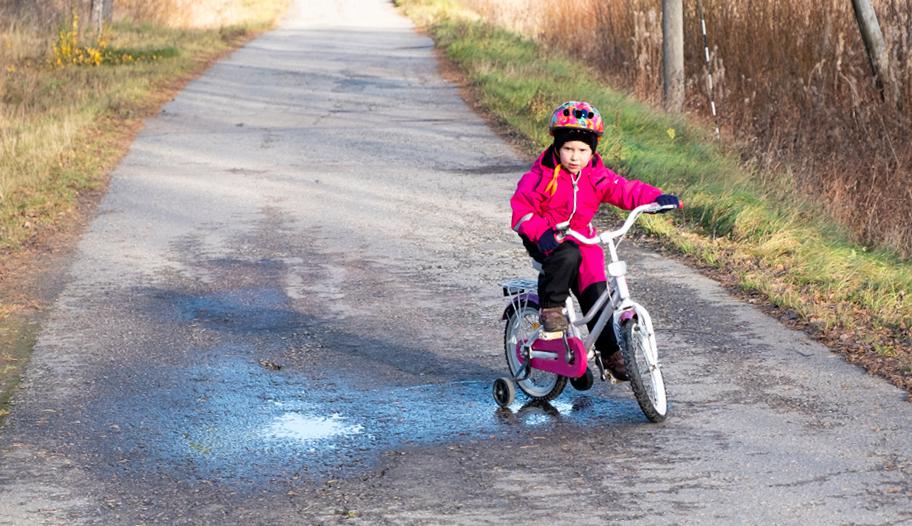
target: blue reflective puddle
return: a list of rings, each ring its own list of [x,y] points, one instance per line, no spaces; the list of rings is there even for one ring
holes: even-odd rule
[[[286,413],[276,418],[263,430],[264,439],[288,440],[308,444],[320,440],[329,439],[340,436],[359,434],[363,432],[363,425],[346,423],[346,419],[336,412],[327,417],[308,415],[297,413]]]
[[[150,471],[185,480],[219,480],[239,486],[289,474],[314,477],[349,474],[371,468],[383,452],[418,445],[445,444],[495,436],[520,438],[532,428],[536,434],[570,425],[585,428],[640,423],[646,421],[626,387],[605,389],[599,385],[587,393],[578,393],[568,386],[563,395],[549,405],[524,404],[521,393],[511,408],[501,409],[493,402],[488,381],[462,381],[404,387],[352,388],[341,376],[329,382],[308,379],[298,371],[270,371],[241,357],[219,356],[212,367],[200,364],[175,375],[176,369],[149,371],[145,378],[153,378],[155,386],[134,386],[135,397],[113,401],[99,401],[96,418],[119,430],[115,439],[96,445],[100,453],[113,458],[119,469]]]

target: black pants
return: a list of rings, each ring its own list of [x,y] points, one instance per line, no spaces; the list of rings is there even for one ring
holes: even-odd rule
[[[531,257],[542,265],[542,271],[539,275],[538,292],[542,308],[563,307],[571,291],[578,301],[584,316],[608,287],[604,281],[591,284],[583,291],[578,291],[578,276],[581,257],[579,247],[572,241],[564,241],[552,252],[546,256],[538,249],[537,245],[521,235],[524,246]],[[619,350],[612,323],[609,321],[596,342],[596,348],[606,357]],[[601,312],[587,324],[590,330],[594,327]]]

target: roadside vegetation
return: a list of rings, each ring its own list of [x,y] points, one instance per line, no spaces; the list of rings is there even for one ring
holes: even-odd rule
[[[113,4],[113,20],[100,31],[89,24],[89,2],[76,0],[37,2],[0,0],[0,291],[8,291],[4,283],[20,278],[11,274],[10,261],[39,257],[50,232],[66,231],[77,218],[80,201],[106,186],[107,174],[125,152],[143,120],[173,96],[183,84],[205,69],[212,61],[272,25],[285,10],[288,0],[116,0]],[[33,334],[26,321],[17,324],[10,316],[35,309],[34,298],[18,293],[0,295],[0,415],[4,413],[3,405],[24,364]]]
[[[912,391],[912,266],[891,243],[861,243],[865,237],[847,223],[838,206],[830,206],[834,197],[822,192],[815,198],[786,161],[804,158],[793,151],[779,162],[763,162],[747,154],[740,135],[716,142],[709,125],[699,118],[669,116],[632,97],[637,90],[621,82],[628,95],[610,87],[616,80],[579,53],[516,34],[466,6],[473,0],[397,0],[397,4],[420,25],[427,28],[446,54],[465,74],[482,109],[529,140],[530,153],[548,144],[547,120],[554,106],[569,98],[593,101],[606,115],[606,134],[600,150],[607,164],[620,173],[642,179],[683,196],[686,208],[677,218],[656,217],[645,223],[650,232],[668,246],[712,269],[716,276],[747,294],[765,297],[783,320],[798,325],[874,373],[881,374],[900,387]],[[881,196],[902,200],[901,190],[888,186],[875,189]],[[869,172],[883,168],[872,158]],[[891,211],[907,214],[912,202],[904,209]],[[813,171],[807,177],[828,177]],[[808,162],[802,169],[824,164]],[[859,156],[863,148],[848,153]]]
[[[720,123],[730,141],[754,170],[755,177],[786,172],[796,190],[827,205],[828,212],[860,243],[893,251],[908,259],[912,254],[912,140],[912,29],[912,4],[907,0],[872,0],[881,22],[894,79],[881,95],[874,82],[851,2],[842,0],[733,2],[724,0],[685,1],[685,47],[688,105],[692,115],[709,116],[707,79],[698,5],[702,7],[707,27],[713,78],[712,95],[720,111]],[[661,98],[662,36],[660,1],[642,0],[607,2],[600,0],[460,0],[497,24],[580,59],[608,78],[611,84],[645,101],[656,102]]]
[[[14,8],[15,2],[0,2],[0,251],[16,250],[47,226],[58,222],[73,209],[79,192],[102,185],[109,170],[124,151],[142,118],[150,114],[182,84],[215,58],[244,41],[251,34],[268,27],[284,9],[285,0],[207,0],[203,2],[180,2],[175,0],[114,2],[114,21],[100,35],[88,24],[88,7],[77,2],[33,3],[41,7]]]

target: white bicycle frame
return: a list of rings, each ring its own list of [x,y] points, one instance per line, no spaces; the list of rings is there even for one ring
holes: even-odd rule
[[[610,316],[618,343],[622,343],[623,334],[621,324],[625,317],[637,317],[649,340],[649,361],[653,364],[657,364],[656,342],[651,318],[647,310],[631,299],[626,280],[627,267],[624,261],[619,260],[617,249],[622,239],[642,213],[654,213],[675,207],[671,205],[662,206],[655,203],[650,203],[636,208],[629,214],[624,224],[618,230],[605,232],[590,238],[569,229],[569,222],[558,224],[556,228],[562,238],[571,237],[584,244],[607,244],[610,261],[607,266],[610,285],[583,317],[578,317],[573,306],[573,298],[567,297],[565,307],[570,325],[570,336],[581,337],[580,327],[588,324],[595,316],[597,312],[602,311],[595,325],[584,341],[584,347],[587,352],[587,360],[593,360],[595,352],[595,343],[607,324]],[[514,309],[519,310],[525,291],[537,289],[536,280],[516,279],[504,284],[505,295],[510,296]],[[550,359],[557,359],[558,355],[552,352],[529,349],[531,358]],[[542,327],[537,327],[523,344],[528,347],[543,334]],[[537,262],[533,262],[533,267],[541,272],[541,265]],[[602,309],[607,304],[608,308]]]
[[[649,340],[650,363],[658,363],[656,340],[651,318],[646,309],[631,299],[626,279],[627,266],[624,261],[619,260],[617,248],[623,238],[642,213],[654,213],[676,207],[672,205],[661,206],[655,203],[651,203],[637,207],[631,211],[623,225],[618,230],[604,232],[591,238],[569,229],[569,222],[558,224],[556,230],[563,232],[562,237],[572,237],[581,243],[591,245],[603,243],[607,245],[610,259],[607,268],[610,285],[583,317],[577,317],[571,298],[567,299],[566,308],[573,335],[580,336],[579,327],[588,324],[598,312],[602,311],[595,325],[584,341],[584,346],[587,351],[587,358],[591,360],[594,356],[595,343],[607,324],[610,315],[612,319],[612,327],[620,344],[622,339],[621,322],[627,317],[637,317]],[[608,308],[602,309],[607,303]]]

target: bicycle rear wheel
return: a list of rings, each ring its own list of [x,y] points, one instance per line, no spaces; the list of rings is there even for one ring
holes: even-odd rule
[[[657,350],[638,318],[633,318],[623,325],[624,340],[621,347],[630,384],[639,405],[648,419],[653,422],[661,422],[666,418],[667,408],[667,402],[663,376],[658,364]]]
[[[523,366],[516,352],[517,343],[528,341],[539,324],[538,316],[539,312],[539,306],[532,302],[527,302],[518,309],[514,309],[507,318],[504,334],[504,344],[506,358],[511,374],[515,377],[522,372]],[[567,378],[563,376],[536,369],[532,369],[530,376],[526,379],[515,382],[526,395],[535,400],[542,401],[549,401],[560,395],[566,384]]]

